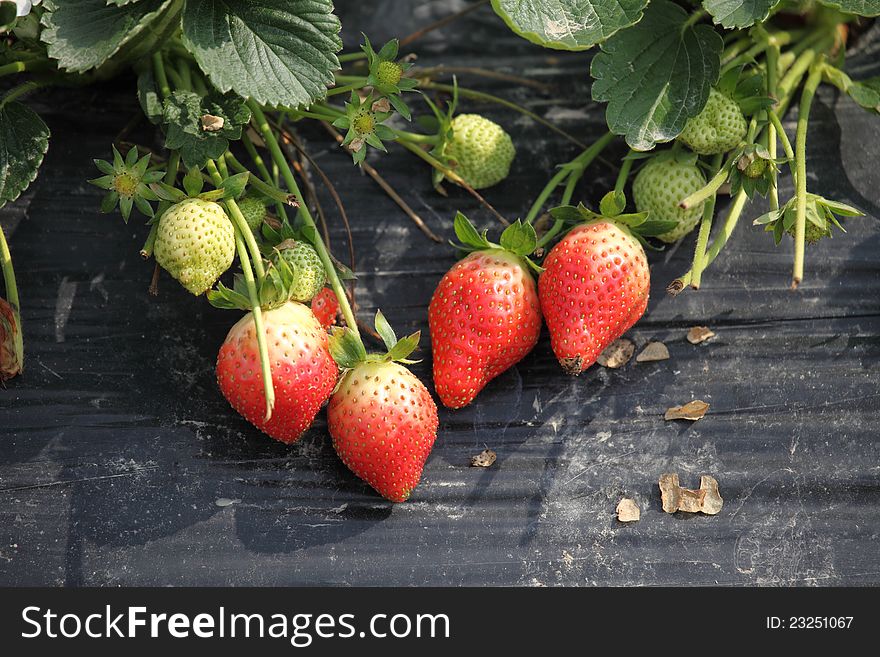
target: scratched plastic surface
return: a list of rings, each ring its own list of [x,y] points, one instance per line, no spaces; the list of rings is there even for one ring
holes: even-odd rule
[[[384,502],[346,471],[333,453],[323,419],[294,447],[273,443],[236,416],[221,398],[212,376],[216,350],[236,316],[196,300],[164,276],[158,300],[145,294],[153,268],[137,255],[147,231],[141,223],[98,214],[99,191],[85,183],[92,157],[107,157],[110,142],[138,110],[131,80],[118,88],[67,90],[33,100],[53,129],[51,150],[39,179],[21,202],[0,211],[18,266],[28,350],[27,372],[0,395],[0,584],[135,585],[253,584],[550,585],[631,584],[820,585],[880,583],[880,391],[880,169],[876,165],[880,121],[826,89],[815,103],[809,147],[812,190],[861,207],[869,216],[847,222],[848,231],[808,251],[807,278],[798,293],[788,291],[792,242],[779,246],[749,222],[757,208],[741,221],[732,244],[706,274],[703,290],[668,298],[664,286],[687,268],[693,240],[653,256],[652,295],[647,316],[628,334],[640,347],[650,339],[665,340],[672,358],[613,371],[594,367],[575,380],[560,373],[545,335],[532,355],[487,388],[474,405],[457,412],[442,411],[438,442],[412,501],[396,506]],[[427,330],[426,307],[434,284],[454,261],[451,249],[428,241],[320,130],[305,134],[311,152],[339,188],[352,218],[359,277],[357,292],[364,319],[381,306],[398,331]],[[512,36],[486,7],[418,42],[419,63],[485,67],[531,77],[563,88],[556,96],[463,75],[460,82],[509,97],[554,120],[584,141],[603,134],[602,109],[590,103],[586,56],[545,51]],[[487,194],[505,216],[523,215],[557,163],[575,155],[578,148],[513,113],[465,102],[462,109],[484,112],[510,129],[520,150],[510,179]],[[492,217],[456,188],[446,199],[432,192],[429,173],[398,147],[389,156],[370,159],[435,230],[449,239],[454,211],[461,208],[483,227],[495,229]],[[462,3],[400,1],[342,10],[349,48],[363,29],[376,42],[413,31]],[[715,517],[668,515],[661,512],[657,479],[673,470],[691,487],[704,472],[718,479],[725,508]],[[851,64],[858,77],[880,74],[880,31],[876,29]],[[663,422],[664,409],[694,399],[711,403],[707,416],[695,424]],[[613,183],[613,170],[596,164],[578,191],[593,204]],[[619,525],[612,512],[623,495],[635,497],[643,511],[639,523]],[[688,327],[706,323],[719,335],[696,347],[683,339]],[[336,253],[346,254],[342,225],[325,195]],[[499,454],[493,468],[469,468],[470,457],[488,446]],[[425,335],[417,374],[430,380],[429,341]],[[152,145],[156,138],[142,123],[134,135]]]

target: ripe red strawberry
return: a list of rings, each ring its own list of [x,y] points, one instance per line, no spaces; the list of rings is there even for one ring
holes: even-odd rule
[[[298,302],[288,302],[262,314],[268,346],[269,360],[276,400],[271,419],[266,423],[264,390],[253,314],[249,313],[232,327],[219,352],[216,368],[218,383],[226,399],[243,417],[273,438],[288,444],[296,441],[311,424],[320,408],[330,395],[337,381],[338,369],[329,351],[329,336],[309,309]]]
[[[321,325],[326,329],[335,324],[337,315],[339,310],[339,302],[334,292],[331,288],[325,287],[311,300],[311,309]]]
[[[650,284],[648,264],[643,248],[626,228],[605,219],[599,219],[575,228],[550,251],[543,264],[545,270],[539,278],[539,293],[541,305],[550,334],[553,351],[566,373],[577,375],[593,364],[600,353],[612,342],[628,330],[643,314],[647,306]]]
[[[361,342],[355,339],[349,329],[334,329],[332,348],[337,361],[347,370],[328,404],[328,426],[335,450],[349,469],[387,499],[396,502],[406,501],[418,483],[426,460],[434,444],[438,427],[438,418],[436,406],[427,389],[415,375],[394,360],[409,362],[405,359],[418,344],[418,332],[399,341],[382,315],[377,313],[376,328],[389,347],[386,355],[367,355]]]
[[[470,403],[489,381],[517,363],[533,349],[539,337],[541,325],[541,311],[535,283],[522,257],[505,249],[491,249],[473,252],[451,268],[438,284],[429,306],[429,318],[433,355],[433,374],[436,391],[443,404],[450,408],[460,408]]]

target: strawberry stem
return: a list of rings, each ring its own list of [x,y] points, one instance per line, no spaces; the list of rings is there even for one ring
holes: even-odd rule
[[[777,92],[780,48],[778,42],[774,39],[766,52],[766,73],[767,95],[775,101]],[[766,135],[768,151],[771,160],[775,160],[777,156],[777,124],[771,120],[775,115],[772,108],[768,108],[766,113],[769,121],[766,131]],[[779,209],[779,203],[777,183],[777,171],[774,165],[770,171],[771,181],[769,192],[769,201],[770,209],[774,211]],[[784,129],[781,131],[782,139],[787,140]]]
[[[237,205],[234,200],[230,199],[226,203],[232,217],[235,233],[236,248],[248,294],[252,314],[254,318],[254,325],[260,359],[266,405],[266,412],[263,420],[267,422],[271,419],[275,401],[275,393],[272,378],[266,338],[262,318],[262,311],[253,271],[245,242],[247,235],[253,241],[253,236]],[[212,159],[208,161],[208,169],[215,185],[219,186],[223,181]],[[262,263],[262,259],[257,248],[259,262],[254,262],[255,266],[259,263],[260,279],[265,276]]]
[[[242,135],[242,144],[265,182],[270,185],[273,185],[274,181],[262,157],[258,152],[246,130],[245,130]],[[276,199],[275,202],[276,211],[281,219],[287,218],[285,203]],[[239,162],[230,151],[227,151],[226,158],[234,168],[239,165],[242,171],[246,169]]]
[[[631,157],[637,152],[630,148],[627,156],[622,159],[622,164],[615,183],[614,192],[623,193],[633,165],[635,160]]]
[[[768,128],[773,127],[774,133],[782,144],[793,179],[796,179],[795,155],[794,150],[789,139],[779,116],[772,110],[768,110],[768,117],[770,121]],[[775,156],[775,143],[771,142],[774,147],[774,149],[770,151],[771,157]],[[772,209],[778,209],[778,196],[777,199],[777,207]]]
[[[141,255],[145,260],[152,256],[154,246],[158,229],[159,220],[171,204],[169,200],[162,200],[159,204],[146,241],[140,252]],[[176,179],[180,161],[180,153],[177,151],[172,151],[168,159],[166,172],[163,181],[169,185],[173,185]]]
[[[253,234],[234,199],[229,199],[225,202],[231,219],[238,231],[242,236],[247,246],[253,260],[253,265],[258,280],[262,280],[265,275],[265,271],[261,252]],[[207,160],[207,168],[214,184],[219,188],[222,184],[223,178],[214,160]]]
[[[305,224],[314,230],[314,246],[324,266],[332,288],[337,297],[348,328],[352,331],[359,341],[361,341],[357,322],[335,267],[310,213],[303,201],[299,208],[299,214]],[[274,163],[278,166],[289,191],[302,200],[302,195],[288,163],[282,152],[274,133],[271,128],[261,107],[252,99],[246,101],[252,112],[254,126],[261,136],[268,149]]]
[[[692,288],[699,289],[701,281],[701,276],[706,264],[706,248],[711,230],[717,195],[712,195],[706,201],[703,207],[702,218],[695,249],[695,253],[692,266],[692,275],[690,284]],[[722,170],[722,160],[723,154],[717,154],[713,159],[712,164],[712,168],[718,170]]]
[[[806,144],[809,116],[813,99],[822,77],[824,60],[824,55],[820,55],[811,66],[809,75],[804,85],[798,115],[795,154],[795,160],[797,173],[796,180],[796,211],[795,234],[795,250],[792,283],[792,289],[796,288],[803,279],[804,263],[806,219],[807,188],[806,183]]]
[[[745,191],[740,191],[734,200],[720,234],[716,236],[706,252],[705,258],[704,269],[710,265],[724,247],[735,228],[745,206],[748,196]],[[667,286],[667,291],[675,296],[691,283],[693,274],[690,270]]]
[[[604,149],[615,137],[614,133],[608,132],[572,160],[561,166],[559,171],[553,176],[540,193],[531,207],[523,223],[532,223],[538,216],[548,199],[556,188],[568,180],[570,176],[575,176],[575,184],[583,174],[586,168]],[[568,202],[573,194],[573,186],[568,198]]]

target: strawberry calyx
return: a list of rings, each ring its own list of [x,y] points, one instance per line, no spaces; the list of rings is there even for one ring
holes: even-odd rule
[[[452,246],[466,254],[478,251],[501,251],[515,255],[526,267],[539,274],[544,270],[530,258],[537,248],[538,240],[534,227],[529,223],[525,223],[518,219],[504,230],[498,243],[489,241],[486,230],[479,232],[466,216],[458,212],[454,220],[454,230],[460,243],[450,242]]]
[[[368,353],[363,343],[349,327],[333,327],[330,336],[330,353],[343,373],[354,368],[359,364],[367,362],[397,362],[405,364],[413,364],[420,361],[408,358],[418,346],[420,338],[420,331],[399,339],[380,309],[376,314],[374,325],[386,348],[385,353]]]
[[[353,90],[350,99],[345,105],[345,115],[341,116],[334,121],[332,125],[340,129],[347,131],[342,144],[351,153],[355,164],[359,164],[364,161],[367,151],[367,145],[382,151],[387,151],[382,140],[395,140],[394,131],[383,123],[393,115],[389,98],[382,96],[378,97],[371,92],[363,99]]]
[[[566,205],[557,207],[550,210],[551,216],[558,221],[562,221],[567,227],[567,232],[579,225],[602,222],[613,223],[626,232],[630,234],[646,248],[655,249],[645,238],[661,236],[674,228],[678,223],[674,221],[650,219],[650,212],[624,213],[626,199],[622,191],[612,190],[602,198],[598,214],[581,203],[576,206]]]
[[[744,191],[750,199],[755,193],[766,196],[774,183],[781,164],[785,162],[785,158],[772,158],[767,148],[759,144],[746,144],[736,151],[731,159],[729,170],[729,180],[731,187],[731,196],[736,196],[740,191]]]
[[[838,217],[850,217],[865,216],[861,210],[847,204],[827,199],[815,194],[807,193],[806,198],[806,216],[805,239],[807,243],[813,244],[826,237],[831,237],[834,227],[846,232]],[[796,224],[796,197],[792,197],[788,202],[777,210],[766,213],[754,220],[753,225],[763,225],[766,231],[774,233],[774,238],[777,245],[781,242],[783,234],[787,233],[794,237]]]
[[[361,47],[366,55],[369,72],[365,83],[387,98],[390,104],[407,120],[411,120],[411,111],[401,97],[402,93],[414,90],[418,85],[418,81],[405,75],[412,66],[411,62],[397,59],[399,48],[399,41],[395,39],[387,41],[377,53],[366,35],[363,35],[364,43]]]
[[[113,163],[98,159],[94,159],[94,164],[104,175],[88,182],[108,192],[100,204],[102,212],[109,213],[119,206],[123,219],[127,224],[132,208],[136,207],[142,214],[152,219],[154,212],[151,202],[160,201],[159,197],[152,188],[153,184],[159,183],[165,174],[164,171],[150,169],[151,156],[149,153],[138,159],[138,148],[134,145],[124,158],[113,145]]]

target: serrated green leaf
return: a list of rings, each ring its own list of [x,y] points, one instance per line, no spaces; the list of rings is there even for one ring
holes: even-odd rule
[[[762,22],[768,17],[770,10],[781,0],[703,0],[703,6],[713,18],[714,22],[728,29],[749,27],[757,22]]]
[[[176,0],[144,0],[119,6],[112,4],[107,4],[106,0],[65,0],[54,4],[54,10],[45,12],[42,19],[44,27],[40,38],[46,44],[49,56],[58,61],[59,68],[74,72],[82,72],[96,68],[108,60],[128,43],[149,32],[152,21]]]
[[[657,143],[671,141],[682,131],[688,119],[698,114],[706,104],[711,86],[718,80],[723,40],[713,28],[705,24],[687,25],[687,13],[679,6],[667,0],[654,0],[645,11],[643,19],[634,26],[621,31],[602,44],[601,51],[593,59],[591,73],[595,81],[592,88],[592,99],[608,103],[606,118],[609,127],[615,134],[624,135],[630,147],[640,151],[651,150]]]
[[[531,224],[523,224],[519,219],[504,230],[500,239],[500,245],[505,249],[521,256],[527,256],[535,251],[537,244],[537,236],[535,230]]]
[[[166,139],[166,147],[173,150],[179,150],[184,163],[188,168],[204,166],[208,159],[216,159],[222,156],[228,148],[230,140],[240,139],[243,125],[250,121],[250,111],[241,99],[233,95],[201,97],[197,94],[187,91],[175,91],[165,102],[164,119],[167,124]],[[209,131],[204,128],[201,117],[209,115],[223,119],[223,126],[218,130]]]
[[[187,0],[183,13],[183,41],[216,87],[224,92],[233,90],[242,97],[251,97],[261,104],[297,107],[308,105],[325,96],[327,88],[334,83],[333,71],[340,68],[336,53],[343,47],[339,36],[340,22],[334,14],[332,0]]]
[[[380,310],[376,312],[375,321],[375,328],[382,340],[388,350],[392,350],[398,341],[395,332],[388,321]]]
[[[643,9],[647,6],[649,0],[492,0],[493,9],[516,34],[534,43],[549,48],[565,50],[585,50],[606,39],[619,30],[634,24],[641,18]]]
[[[44,156],[48,148],[49,129],[39,116],[24,104],[14,101],[4,104],[0,100],[0,207],[17,199],[36,177]]]
[[[819,0],[821,4],[838,9],[844,12],[862,16],[871,17],[880,15],[880,0]]]

